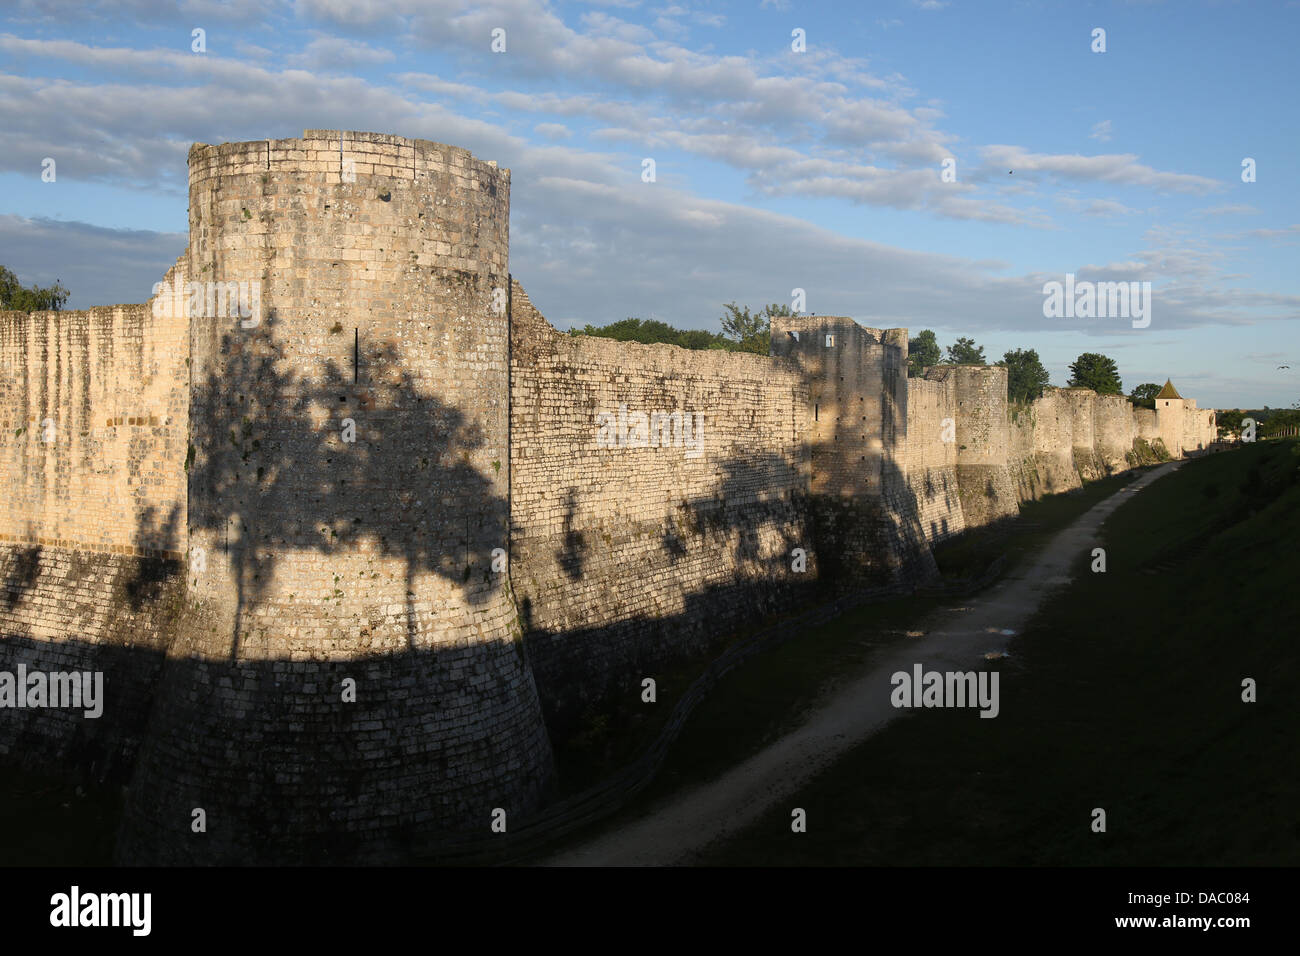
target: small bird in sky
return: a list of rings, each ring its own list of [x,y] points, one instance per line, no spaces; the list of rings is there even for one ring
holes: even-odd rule
[[[1283,366],[1278,366],[1279,369],[1288,369],[1291,367],[1288,365],[1281,365]]]

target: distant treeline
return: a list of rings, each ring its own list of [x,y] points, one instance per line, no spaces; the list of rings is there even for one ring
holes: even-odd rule
[[[66,302],[70,293],[59,281],[48,287],[40,287],[34,284],[30,287],[23,286],[15,274],[0,264],[0,310],[11,310],[24,312],[47,311],[59,311]]]
[[[1216,416],[1220,437],[1234,437],[1241,433],[1243,420],[1250,417],[1256,424],[1257,434],[1265,437],[1276,431],[1300,427],[1300,409],[1294,408],[1283,409],[1266,407],[1262,409],[1234,410],[1216,410]]]
[[[570,330],[569,335],[589,335],[647,344],[666,343],[690,349],[740,351],[768,355],[770,346],[770,324],[772,316],[792,314],[788,306],[773,303],[753,312],[732,302],[724,306],[720,332],[678,329],[662,321],[632,317],[603,326],[588,325]],[[946,349],[941,348],[933,331],[926,329],[909,339],[909,376],[920,376],[926,367],[942,365],[988,365],[984,348],[968,337],[960,337]],[[1049,374],[1035,349],[1008,350],[995,365],[1007,368],[1009,401],[1027,404],[1040,397],[1049,385]],[[1115,360],[1098,353],[1081,353],[1071,365],[1067,387],[1089,388],[1100,394],[1123,395],[1122,382]],[[1127,397],[1137,407],[1153,408],[1160,386],[1154,383],[1141,383]]]
[[[589,335],[647,344],[664,343],[691,349],[707,350],[712,349],[745,352],[767,355],[770,349],[770,324],[772,316],[787,316],[792,314],[788,305],[770,304],[752,313],[748,306],[742,307],[733,302],[723,306],[724,312],[720,319],[722,332],[710,332],[702,330],[681,330],[659,320],[636,318],[632,317],[603,326],[586,325],[581,329],[570,329],[569,335]]]
[[[681,330],[659,320],[629,318],[602,326],[587,325],[581,328],[570,329],[568,335],[586,335],[647,344],[665,343],[691,349],[705,350],[714,349],[733,351],[740,350],[740,343],[727,337],[720,332],[710,332],[703,330]]]

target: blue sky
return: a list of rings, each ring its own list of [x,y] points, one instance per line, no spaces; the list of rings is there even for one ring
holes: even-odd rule
[[[186,245],[185,157],[190,144],[296,136],[309,127],[387,132],[462,145],[513,170],[511,270],[557,327],[650,316],[684,327],[717,329],[722,303],[786,302],[801,287],[810,312],[849,315],[872,327],[934,328],[942,344],[970,335],[995,359],[1009,348],[1036,348],[1059,385],[1077,353],[1099,350],[1116,358],[1126,387],[1169,378],[1204,406],[1288,406],[1300,399],[1300,252],[1298,3],[967,3],[962,0],[841,4],[764,0],[707,3],[388,0],[25,2],[0,3],[0,261],[31,283],[61,278],[73,291],[70,307],[141,301]],[[1065,278],[1151,282],[1152,322],[1140,330],[1124,319],[1045,319],[1043,284]],[[57,181],[40,181],[44,158],[57,161]],[[192,52],[192,29],[206,30],[206,53]],[[506,52],[491,51],[493,29],[505,29]],[[1256,182],[1241,181],[1244,158],[1255,159]],[[1105,29],[1106,52],[1093,52],[1093,29]],[[655,182],[642,182],[643,159],[655,160]],[[806,50],[792,51],[793,30],[804,30]],[[946,159],[955,162],[955,182],[940,176]]]

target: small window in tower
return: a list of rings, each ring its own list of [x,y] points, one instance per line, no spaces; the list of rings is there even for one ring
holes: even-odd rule
[[[825,343],[826,347],[833,347],[835,344],[835,338],[834,334],[827,334],[825,338]]]
[[[815,403],[814,408],[814,420],[817,421],[819,420],[819,404]]]

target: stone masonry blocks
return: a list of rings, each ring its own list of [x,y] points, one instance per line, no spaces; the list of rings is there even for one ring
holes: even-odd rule
[[[102,725],[36,715],[0,725],[0,757],[10,763],[69,762],[130,783],[119,853],[129,863],[396,860],[444,839],[485,832],[493,806],[523,819],[547,800],[555,778],[547,724],[598,706],[686,654],[706,652],[731,632],[820,596],[884,583],[911,586],[937,574],[930,545],[1017,513],[1020,503],[1129,466],[1139,443],[1161,441],[1175,455],[1200,452],[1214,439],[1215,415],[1189,399],[1159,400],[1155,412],[1079,389],[1050,389],[1032,404],[1009,406],[1004,368],[947,365],[907,378],[907,330],[866,328],[848,317],[776,317],[769,356],[637,345],[556,333],[509,275],[510,171],[448,144],[374,133],[308,129],[301,138],[191,147],[189,247],[143,304],[35,314],[0,313],[0,576],[0,663],[103,670],[114,687]],[[598,415],[657,414],[666,443],[602,445]],[[189,811],[200,802],[218,824],[201,845],[190,838]]]

